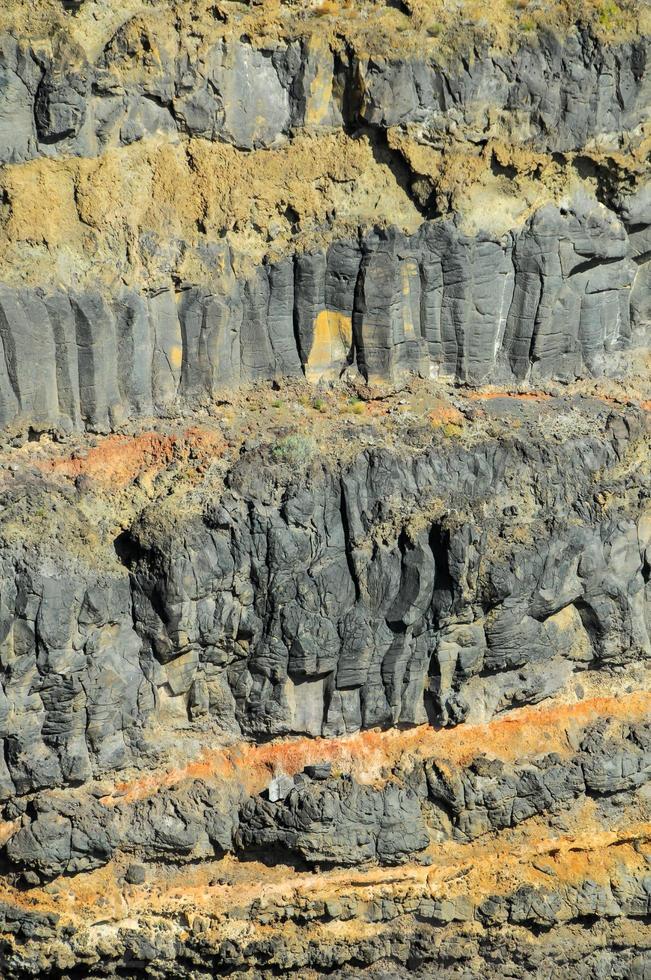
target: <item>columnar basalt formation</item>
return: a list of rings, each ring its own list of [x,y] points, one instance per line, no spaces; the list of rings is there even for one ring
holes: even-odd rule
[[[638,272],[623,225],[594,201],[581,200],[565,211],[550,205],[538,210],[518,234],[465,236],[452,222],[427,222],[411,237],[390,229],[262,266],[242,283],[235,277],[228,249],[213,258],[223,270],[207,287],[191,286],[177,293],[168,288],[150,296],[124,289],[113,301],[99,292],[47,294],[38,289],[7,289],[0,297],[5,358],[3,384],[4,423],[31,422],[105,430],[130,417],[147,416],[185,402],[215,397],[239,382],[305,374],[310,380],[339,377],[350,367],[370,381],[395,381],[410,371],[425,377],[442,375],[473,382],[575,377],[606,372],[617,353],[631,345],[630,303]],[[42,364],[34,364],[32,349],[42,350]]]
[[[439,0],[241,3],[14,0],[0,14],[0,972],[6,978],[147,977],[540,977],[644,979],[650,970],[651,570],[649,326],[651,322],[651,87],[649,10],[632,0],[496,4],[486,20],[465,0],[453,8]]]
[[[623,352],[644,344],[648,326],[649,195],[646,174],[651,86],[646,68],[649,41],[645,33],[608,41],[577,25],[562,40],[551,31],[517,36],[503,53],[477,40],[471,51],[454,55],[413,29],[405,33],[404,56],[389,55],[377,36],[374,52],[315,17],[306,24],[275,22],[273,38],[246,36],[236,14],[205,14],[199,31],[188,38],[166,10],[160,19],[143,11],[128,18],[98,47],[66,24],[49,39],[6,33],[2,46],[3,104],[0,157],[6,163],[4,195],[5,283],[0,300],[2,423],[107,430],[126,420],[216,397],[236,383],[289,375],[336,378],[349,368],[369,380],[395,380],[407,372],[473,382],[529,380],[621,372]],[[253,180],[252,197],[235,200],[240,181]],[[265,204],[257,215],[257,183],[264,185]],[[53,217],[51,194],[61,198]]]

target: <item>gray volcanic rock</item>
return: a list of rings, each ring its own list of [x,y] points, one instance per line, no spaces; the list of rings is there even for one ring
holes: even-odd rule
[[[118,835],[111,813],[95,801],[80,802],[43,795],[37,798],[31,809],[31,819],[8,842],[6,852],[8,859],[18,868],[29,869],[46,878],[65,873],[71,874],[101,866],[109,861],[118,843]]]
[[[550,152],[580,149],[592,138],[633,130],[647,120],[651,94],[647,69],[649,38],[605,46],[584,30],[571,31],[562,43],[550,32],[522,42],[513,54],[497,54],[483,49],[449,67],[430,57],[393,59],[372,54],[336,56],[327,46],[303,38],[280,40],[270,47],[259,47],[244,38],[218,41],[192,57],[183,45],[176,56],[157,43],[155,28],[128,19],[117,31],[93,64],[79,51],[59,40],[48,54],[5,34],[0,52],[4,96],[0,148],[0,163],[24,161],[38,155],[69,154],[93,156],[112,146],[126,145],[154,133],[185,134],[230,142],[242,149],[271,146],[298,128],[368,125],[382,129],[413,124],[421,128],[430,141],[463,127],[471,136],[481,132],[488,139],[499,131]],[[129,70],[134,59],[143,59],[147,70],[137,75]]]
[[[383,864],[396,864],[408,859],[410,855],[427,847],[429,839],[417,795],[413,790],[389,782],[380,792],[347,779],[334,782],[306,782],[295,787],[282,801],[258,799],[246,803],[240,813],[240,825],[236,838],[236,848],[269,854],[279,849],[295,854],[312,864],[357,865],[368,860],[376,860]]]
[[[284,776],[282,793],[274,792],[274,780],[266,793],[247,798],[235,784],[212,785],[196,778],[177,789],[163,788],[151,797],[131,802],[103,801],[42,791],[23,808],[9,804],[7,814],[20,813],[20,827],[10,837],[3,852],[13,872],[22,871],[30,884],[103,866],[118,852],[136,855],[142,862],[179,862],[218,858],[228,852],[249,860],[323,867],[350,867],[368,864],[397,865],[414,859],[432,843],[450,839],[466,842],[516,826],[534,817],[553,819],[585,799],[614,799],[618,807],[631,806],[651,780],[650,726],[625,726],[623,733],[605,719],[588,730],[577,753],[569,758],[554,754],[507,763],[480,755],[464,767],[443,759],[418,757],[395,769],[390,779],[378,786],[362,784],[351,776]],[[483,921],[506,921],[507,913],[490,901],[480,915]]]
[[[637,754],[625,745],[649,745],[649,726],[608,726],[601,721],[586,734],[580,751],[572,757],[551,756],[505,763],[484,755],[454,773],[442,763],[415,757],[380,786],[363,785],[348,776],[312,781],[302,773],[294,777],[294,787],[283,801],[272,802],[258,795],[239,806],[239,827],[215,829],[214,810],[227,819],[229,804],[217,788],[195,780],[178,789],[166,788],[147,799],[109,807],[42,795],[28,806],[22,828],[9,840],[4,854],[16,869],[25,869],[23,884],[35,885],[34,877],[73,873],[108,862],[116,847],[147,861],[194,862],[233,848],[238,856],[271,864],[306,862],[327,874],[328,865],[357,866],[362,877],[367,863],[394,865],[416,858],[430,841],[440,845],[450,834],[446,811],[466,819],[464,833],[457,822],[450,831],[462,840],[547,814],[554,828],[554,814],[585,812],[587,790],[580,769],[611,757]],[[424,978],[446,944],[456,944],[455,962],[495,962],[494,936],[501,937],[501,963],[513,954],[520,966],[514,976],[528,976],[542,946],[553,953],[564,977],[574,956],[563,945],[575,925],[583,930],[582,946],[591,977],[597,945],[602,964],[610,962],[606,941],[619,945],[616,933],[608,940],[610,925],[634,929],[638,942],[625,948],[625,962],[644,966],[645,923],[650,910],[651,880],[641,859],[634,868],[618,862],[607,873],[556,875],[558,847],[545,850],[533,864],[537,883],[516,883],[475,897],[465,889],[464,878],[475,870],[469,865],[438,882],[438,870],[422,891],[386,890],[392,879],[381,877],[381,891],[345,893],[339,876],[337,894],[315,893],[316,875],[309,875],[311,887],[281,895],[274,888],[244,909],[233,907],[229,927],[247,917],[247,943],[235,947],[231,940],[218,937],[216,920],[188,915],[181,943],[165,932],[178,926],[175,920],[120,928],[109,945],[90,954],[86,932],[60,926],[58,916],[32,912],[4,901],[0,907],[0,928],[6,937],[0,955],[6,975],[19,977],[32,956],[44,967],[60,943],[94,975],[132,961],[136,949],[163,976],[193,976],[184,963],[222,969],[248,966],[262,975],[280,961],[286,977],[300,967],[321,971],[354,963],[355,970],[381,962],[389,950],[392,963],[409,963]],[[141,886],[156,874],[156,865],[131,864],[126,869],[125,882]],[[324,924],[332,924],[335,937],[346,922],[362,926],[362,934],[340,947]],[[635,812],[635,794],[618,795],[618,811],[611,824],[616,827],[624,811]],[[628,847],[614,831],[609,846]],[[619,792],[616,779],[598,792]],[[322,938],[317,945],[309,940],[315,929]],[[272,939],[261,939],[256,927],[261,926]],[[646,782],[651,774],[647,756]]]
[[[352,364],[369,381],[395,380],[407,373],[449,376],[472,383],[620,373],[622,351],[648,343],[649,218],[646,182],[633,189],[593,188],[587,179],[570,200],[542,205],[522,226],[469,233],[454,212],[439,215],[421,201],[422,227],[411,236],[394,229],[359,228],[356,237],[263,262],[257,270],[235,276],[236,256],[225,242],[209,240],[211,280],[86,291],[57,292],[52,284],[0,290],[0,426],[111,429],[126,420],[208,401],[239,382],[302,374],[313,380],[337,377]],[[243,151],[276,146],[304,129],[312,133],[346,126],[346,132],[371,134],[377,157],[384,159],[417,201],[418,173],[407,174],[400,154],[388,155],[386,130],[395,126],[425,151],[467,139],[474,146],[502,140],[552,154],[570,154],[641,132],[649,117],[648,37],[607,46],[582,29],[571,31],[562,43],[545,31],[507,55],[481,50],[452,64],[334,50],[317,38],[284,39],[262,47],[245,37],[220,40],[190,54],[179,38],[174,51],[136,17],[122,23],[94,63],[59,34],[48,50],[5,35],[0,51],[4,98],[0,112],[0,162],[22,162],[39,155],[93,156],[150,136],[169,140],[185,136],[229,142]],[[191,242],[169,242],[170,249],[192,250]],[[581,174],[581,157],[565,160]]]
[[[37,572],[29,572],[18,582],[10,572],[3,598],[3,635],[13,650],[13,662],[6,670],[3,724],[6,739],[2,779],[2,796],[25,793],[33,788],[85,781],[92,773],[91,758],[96,758],[102,768],[117,768],[130,758],[130,744],[125,735],[133,726],[152,694],[139,665],[140,642],[133,628],[128,580],[101,576],[92,583],[52,565],[40,564]],[[9,613],[9,603],[15,603],[18,618]]]
[[[624,744],[614,750],[604,731],[604,725],[599,725],[589,732],[581,745],[582,752],[581,763],[587,789],[594,794],[618,793],[636,789],[648,780],[651,767],[651,730],[650,726],[634,728],[627,732]]]
[[[359,728],[425,720],[422,692],[429,676],[433,710],[446,719],[454,698],[463,718],[462,699],[484,700],[488,710],[549,694],[547,683],[589,663],[620,663],[649,655],[642,558],[635,523],[566,524],[560,512],[565,506],[562,495],[552,512],[552,537],[537,536],[492,559],[488,532],[469,521],[451,529],[435,525],[418,535],[396,528],[391,542],[372,541],[372,526],[391,518],[389,502],[397,496],[423,503],[451,487],[477,504],[487,494],[501,496],[524,457],[550,489],[577,487],[609,458],[604,444],[581,445],[575,460],[520,444],[514,454],[496,447],[449,453],[440,449],[401,462],[383,453],[365,452],[341,476],[313,465],[309,492],[302,480],[286,489],[281,509],[274,511],[273,466],[261,451],[246,454],[229,477],[230,491],[204,519],[184,526],[182,536],[135,531],[132,572],[138,587],[134,594],[135,619],[146,648],[163,664],[198,653],[197,671],[209,664],[208,687],[216,665],[225,670],[234,699],[233,715],[242,731],[257,735],[306,730],[314,734],[339,734]]]
[[[505,767],[501,762],[479,757],[464,771],[443,760],[429,760],[425,767],[429,797],[449,812],[456,837],[463,839],[472,839],[488,832],[514,826],[535,815],[559,810],[584,794],[606,796],[635,789],[647,783],[651,777],[651,755],[648,748],[649,726],[640,726],[625,733],[623,740],[606,733],[606,726],[600,723],[587,734],[576,757],[568,760],[552,755],[541,757],[532,764],[517,763],[512,767]]]
[[[626,260],[629,251],[623,226],[612,216],[587,201],[579,201],[572,212],[546,207],[537,213],[529,225],[529,234],[521,236],[515,246],[513,259],[516,272],[512,305],[507,316],[504,343],[507,359],[516,377],[523,377],[530,368],[533,376],[548,376],[550,372],[570,377],[580,372],[582,363],[594,371],[607,350],[626,343],[630,336],[628,303],[620,301],[620,284],[632,282],[636,271]]]
[[[187,855],[198,856],[225,853],[233,850],[233,838],[238,825],[238,799],[233,799],[226,787],[222,791],[197,780],[179,792],[161,793],[152,798],[137,802],[133,805],[116,805],[114,821],[119,828],[121,846],[128,851],[135,851],[145,860],[179,860]]]
[[[95,293],[70,294],[4,287],[0,291],[0,425],[76,428],[107,431],[128,419],[202,403],[242,382],[305,374],[310,380],[339,377],[351,364],[369,381],[396,381],[412,371],[424,377],[440,375],[471,382],[577,377],[617,371],[616,352],[644,342],[646,253],[640,257],[640,222],[630,243],[623,222],[593,199],[578,196],[570,208],[547,206],[536,212],[522,229],[496,240],[481,232],[475,239],[463,234],[454,220],[425,222],[415,235],[381,231],[291,260],[262,266],[244,282],[235,277],[228,247],[220,247],[220,271],[210,289],[196,286],[175,295],[170,289],[150,296],[127,290],[112,298]]]
[[[423,0],[145,3],[138,8],[79,0],[35,5],[19,0],[0,16],[0,182],[0,860],[0,975],[4,978],[342,978],[646,980],[651,976],[650,780],[651,534],[647,360],[651,322],[651,197],[647,153],[651,119],[648,18],[639,2],[503,6],[485,18]]]
[[[646,116],[649,100],[649,79],[645,70],[648,41],[642,38],[617,48],[600,49],[585,31],[569,35],[562,45],[550,32],[531,44],[525,42],[514,55],[469,59],[456,71],[448,72],[433,63],[371,58],[361,59],[358,68],[360,84],[360,116],[367,122],[384,128],[418,122],[432,136],[447,132],[454,125],[485,133],[503,122],[522,141],[531,140],[539,149],[564,150],[581,147],[593,135],[629,129]],[[489,113],[488,104],[496,111]]]
[[[202,490],[193,513],[160,521],[156,505],[123,533],[99,565],[55,554],[57,545],[46,538],[32,549],[7,540],[0,553],[3,582],[0,623],[7,655],[0,700],[0,788],[3,799],[90,778],[156,756],[149,729],[169,712],[175,723],[199,730],[208,723],[227,733],[257,739],[294,733],[333,736],[377,726],[482,721],[513,706],[540,701],[567,685],[573,673],[641,664],[649,659],[649,527],[642,498],[626,509],[603,510],[595,501],[604,489],[616,493],[618,465],[646,447],[643,414],[629,409],[625,417],[603,406],[597,429],[560,400],[549,400],[542,421],[536,403],[509,438],[484,438],[469,444],[422,429],[426,440],[408,453],[381,447],[363,449],[344,463],[312,458],[309,441],[304,455],[289,456],[282,441],[245,450],[226,475],[226,489]],[[26,491],[19,485],[3,499],[8,521],[20,506]],[[546,436],[549,427],[570,427],[571,435],[558,442]],[[612,762],[624,773],[632,762]],[[591,775],[595,790],[605,775]],[[490,402],[498,418],[501,401]]]

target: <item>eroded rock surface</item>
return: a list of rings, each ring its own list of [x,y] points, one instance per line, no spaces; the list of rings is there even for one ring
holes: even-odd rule
[[[651,686],[650,384],[651,254],[649,12],[638,0],[494,4],[485,18],[467,0],[207,2],[13,0],[0,12],[0,974],[10,980],[36,977],[267,978],[530,977],[645,980],[651,972]]]
[[[336,388],[317,403],[304,382],[252,389],[180,433],[176,422],[159,423],[159,432],[77,439],[76,448],[41,437],[2,456],[3,663],[3,842],[9,943],[4,961],[8,977],[52,970],[69,921],[48,919],[50,891],[100,879],[114,888],[164,896],[170,875],[212,874],[209,897],[226,889],[233,873],[281,888],[348,875],[325,899],[269,911],[253,897],[204,920],[185,884],[178,885],[202,940],[185,967],[191,946],[158,929],[144,908],[135,928],[118,924],[109,948],[97,947],[88,896],[71,898],[78,937],[73,958],[93,975],[122,970],[201,976],[201,970],[268,971],[375,969],[376,962],[433,970],[436,959],[418,946],[419,924],[438,931],[470,928],[463,956],[472,970],[491,960],[492,930],[545,930],[559,943],[576,922],[624,923],[646,918],[648,876],[616,866],[606,878],[565,869],[558,885],[526,859],[536,882],[515,875],[507,889],[495,875],[480,889],[395,895],[392,885],[370,903],[356,891],[378,870],[394,868],[400,882],[448,860],[453,881],[484,848],[539,845],[541,835],[572,842],[585,826],[641,856],[648,840],[649,694],[648,414],[644,407],[569,389],[560,394],[443,391],[438,383],[414,380],[405,388],[366,401]],[[270,946],[259,936],[236,954],[225,937],[236,921],[257,922],[276,936]],[[353,932],[345,950],[313,938],[345,923]],[[41,918],[20,918],[23,894],[33,895]],[[381,924],[381,938],[366,946],[363,922]]]
[[[0,424],[106,431],[125,421],[208,401],[244,381],[305,374],[313,382],[352,370],[372,382],[397,380],[410,372],[476,383],[621,373],[630,367],[630,353],[648,344],[648,154],[650,89],[646,24],[626,38],[580,21],[562,32],[515,33],[504,50],[481,41],[453,50],[436,43],[416,10],[392,14],[405,51],[388,52],[382,31],[365,33],[370,16],[384,16],[384,4],[368,5],[346,23],[333,11],[302,13],[280,4],[266,40],[245,34],[256,14],[232,3],[227,11],[195,16],[201,27],[187,36],[169,13],[127,16],[98,46],[97,28],[63,27],[49,39],[5,34],[2,49],[4,105],[0,133],[0,161],[5,162],[4,282],[0,297]]]
[[[406,429],[399,418],[406,412],[393,395],[397,445],[366,445],[363,422],[346,421],[338,441],[347,459],[319,454],[318,444],[305,436],[282,434],[249,439],[191,492],[170,484],[115,538],[70,558],[80,539],[62,540],[69,514],[97,506],[107,492],[81,472],[72,491],[68,477],[24,477],[7,470],[4,493],[3,630],[5,649],[2,793],[5,798],[56,785],[83,781],[98,771],[120,768],[148,751],[143,731],[166,711],[191,725],[216,724],[223,732],[258,739],[295,733],[328,736],[379,726],[480,721],[515,705],[533,703],[564,688],[576,673],[641,666],[651,655],[648,618],[649,516],[644,484],[648,470],[648,416],[640,409],[619,410],[586,399],[488,400],[477,420],[439,427],[428,420]],[[36,491],[48,500],[41,540],[25,541],[24,497]],[[461,405],[472,417],[477,403],[467,401]],[[332,437],[321,432],[324,450]]]

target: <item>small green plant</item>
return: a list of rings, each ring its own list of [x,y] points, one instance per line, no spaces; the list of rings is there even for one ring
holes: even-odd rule
[[[324,400],[319,398],[315,398],[312,403],[312,407],[317,411],[321,412],[325,412],[327,408],[326,404]]]
[[[608,29],[616,26],[622,14],[622,12],[618,4],[615,0],[601,0],[596,5],[598,21],[603,28]]]
[[[283,462],[294,465],[300,464],[309,461],[316,451],[316,446],[314,442],[311,438],[297,434],[293,434],[280,439],[273,447],[271,451],[273,459],[278,462]]]
[[[462,427],[452,422],[446,422],[439,428],[444,437],[448,439],[457,438],[462,434]]]
[[[283,404],[281,400],[275,400],[271,403],[271,407],[275,409],[279,409],[283,406],[281,405]]]
[[[357,415],[362,415],[365,411],[366,403],[362,400],[357,399],[353,399],[349,404],[350,411]]]
[[[434,20],[430,20],[425,26],[426,33],[431,37],[436,37],[440,36],[443,31],[443,25],[440,21]]]

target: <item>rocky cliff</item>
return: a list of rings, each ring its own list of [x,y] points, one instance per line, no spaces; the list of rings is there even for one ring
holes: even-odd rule
[[[651,970],[651,713],[651,398],[649,340],[651,317],[651,20],[645,4],[605,0],[484,5],[440,2],[100,3],[93,0],[15,0],[0,14],[0,974],[7,977],[364,977],[646,978]]]
[[[30,15],[10,17],[1,50],[0,161],[4,161],[2,238],[5,257],[0,309],[0,423],[105,431],[129,419],[211,399],[235,384],[289,375],[334,379],[349,369],[369,380],[396,379],[408,372],[475,382],[524,380],[617,372],[643,342],[648,321],[651,208],[647,166],[651,94],[645,14],[633,7],[610,39],[596,30],[607,17],[557,28],[516,24],[502,46],[487,28],[441,42],[435,34],[443,26],[405,5],[351,5],[340,13],[283,3],[262,15],[233,2],[185,12],[174,6],[103,17],[88,3],[48,23],[49,35],[24,36]]]

